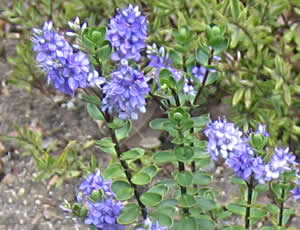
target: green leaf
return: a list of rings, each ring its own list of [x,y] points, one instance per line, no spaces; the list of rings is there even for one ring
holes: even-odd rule
[[[180,185],[186,187],[190,186],[192,183],[193,176],[192,176],[191,172],[186,171],[184,172],[177,172],[176,175],[176,182]]]
[[[246,208],[243,206],[237,204],[229,203],[231,204],[227,205],[227,209],[233,213],[237,214],[241,216],[245,216],[246,214]]]
[[[199,216],[195,218],[197,222],[198,229],[201,230],[213,230],[215,229],[215,225],[213,221],[211,220],[209,216],[203,215],[199,215]]]
[[[210,51],[208,47],[204,46],[200,46],[196,51],[196,59],[201,65],[206,66],[208,63],[208,61],[211,55],[210,56]]]
[[[160,72],[159,77],[160,77],[160,81],[161,85],[166,85],[170,88],[171,88],[175,89],[176,87],[176,82],[171,71],[167,69],[163,68]]]
[[[232,14],[235,18],[238,18],[240,14],[240,11],[239,0],[230,0],[230,3]]]
[[[180,195],[182,196],[180,197],[178,205],[183,208],[190,208],[196,205],[196,201],[194,197],[194,196],[187,194],[182,194],[184,195]]]
[[[112,139],[107,137],[108,138],[104,138],[100,140],[95,141],[95,144],[103,151],[110,154],[115,155],[116,155],[115,145],[112,141]]]
[[[139,206],[135,203],[128,203],[124,209],[122,209],[121,213],[118,219],[118,223],[120,224],[127,225],[136,222],[137,218],[141,215],[141,212]]]
[[[245,98],[244,96],[245,104],[246,108],[249,109],[251,105],[252,101],[251,97],[252,97],[251,93],[251,89],[249,88],[248,88],[245,93]]]
[[[267,192],[269,190],[269,186],[265,184],[259,184],[255,186],[255,191],[260,192]]]
[[[245,185],[246,186],[247,185],[245,181],[242,179],[238,177],[234,176],[233,176],[231,180],[232,183],[234,184],[241,185]]]
[[[213,84],[218,78],[219,74],[218,72],[210,72],[208,76],[207,80],[205,84],[205,86]]]
[[[156,177],[157,171],[158,173],[158,168],[154,165],[150,165],[152,166],[145,167],[140,171],[143,172],[147,174],[152,179],[155,175]]]
[[[121,159],[124,160],[133,160],[140,159],[144,154],[144,149],[139,148],[135,148],[133,149],[132,149],[123,153],[122,154]]]
[[[83,94],[82,97],[83,100],[89,103],[97,105],[100,105],[101,103],[100,99],[96,96],[91,96]]]
[[[129,200],[134,194],[134,190],[131,185],[127,182],[122,180],[117,180],[112,183],[111,188],[112,192],[116,194],[117,199],[121,201],[125,200]]]
[[[195,117],[190,118],[194,121],[193,127],[194,126],[196,128],[202,128],[206,126],[210,123],[211,120],[210,119],[209,114],[203,114],[203,115]]]
[[[197,223],[195,219],[196,218],[190,217],[185,216],[185,217],[182,218],[176,225],[175,229],[178,230],[197,230]]]
[[[151,178],[147,173],[140,171],[132,177],[132,182],[137,185],[145,185],[150,183],[151,182]]]
[[[128,137],[130,133],[132,126],[132,125],[131,121],[127,121],[123,127],[115,130],[116,136],[119,142],[120,141],[121,141]]]
[[[167,186],[162,184],[157,184],[159,185],[156,185],[150,188],[152,189],[148,190],[148,192],[157,193],[163,195],[161,196],[166,196],[164,195],[168,192],[168,188]]]
[[[239,88],[234,94],[232,101],[232,105],[235,106],[240,102],[244,94],[245,90],[245,88]]]
[[[149,206],[154,206],[158,205],[161,201],[162,199],[162,195],[158,193],[148,192],[144,193],[141,197],[141,201],[144,205]]]
[[[121,165],[119,164],[121,163],[115,163],[113,164],[112,164],[105,170],[103,175],[106,180],[114,179],[113,180],[120,178],[126,178],[126,176],[123,170]]]
[[[175,153],[176,159],[179,161],[186,162],[190,161],[193,157],[194,153],[192,149],[193,148],[187,147],[178,147],[180,148],[176,148]]]
[[[112,51],[112,47],[109,41],[104,41],[101,48],[97,49],[97,53],[96,53],[101,63],[102,62],[103,62],[111,55]]]
[[[93,31],[91,35],[91,39],[95,44],[99,46],[104,42],[106,35],[106,27],[102,26],[98,28],[97,28]]]
[[[267,215],[267,212],[264,210],[260,208],[251,208],[250,216],[250,220],[251,219],[259,220],[263,218]]]
[[[219,39],[221,40],[216,40],[216,41],[213,45],[214,50],[214,54],[218,55],[219,54],[226,50],[229,44],[229,41],[226,39]]]
[[[87,109],[89,116],[96,120],[100,120],[104,121],[105,119],[103,115],[100,111],[96,104],[91,104],[90,102],[87,106]]]
[[[212,210],[216,208],[216,202],[213,200],[203,197],[196,197],[197,206],[203,210],[210,211],[208,210]]]
[[[267,210],[273,214],[278,215],[280,212],[280,208],[277,206],[273,204],[268,204],[267,206]]]
[[[154,221],[158,221],[161,226],[171,226],[173,223],[173,218],[168,215],[165,214],[159,211],[157,212],[155,212],[150,214]]]
[[[157,163],[167,163],[176,161],[177,158],[176,157],[174,153],[175,152],[165,151],[161,151],[156,153],[152,156],[153,161]]]
[[[197,172],[193,174],[193,184],[202,185],[208,185],[210,184],[212,180],[212,176],[209,174],[205,172],[197,171]]]
[[[164,118],[157,118],[159,119],[155,119],[150,122],[150,127],[155,130],[165,130],[164,124],[169,121],[168,119]]]

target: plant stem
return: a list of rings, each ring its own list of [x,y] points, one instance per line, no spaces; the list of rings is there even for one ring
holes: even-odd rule
[[[114,130],[110,128],[109,128],[111,133],[111,137],[114,144],[115,144],[115,148],[117,155],[118,159],[120,162],[124,171],[128,181],[134,190],[134,195],[137,201],[139,206],[141,209],[142,215],[145,221],[147,218],[147,212],[146,208],[140,199],[140,194],[137,189],[137,187],[132,181],[132,175],[127,163],[125,160],[121,160],[121,158],[122,152],[120,148],[119,141],[118,141]]]
[[[193,104],[194,106],[197,103],[198,99],[200,96],[205,86],[208,76],[208,75],[210,71],[209,69],[206,69],[204,76],[203,83],[202,81],[202,85],[199,89],[194,99]],[[208,61],[208,65],[210,65],[211,64],[213,59],[214,49],[211,50],[211,55]]]
[[[178,162],[179,168],[179,172],[184,172],[185,170],[185,166],[183,162],[179,161]],[[187,194],[187,192],[186,187],[182,186],[180,186],[181,195],[183,195]],[[183,212],[186,214],[190,213],[189,212],[188,208],[183,208]]]
[[[282,226],[283,218],[284,204],[285,190],[283,187],[281,195],[281,199],[283,200],[280,205],[280,210],[278,224],[280,226]]]
[[[246,209],[245,222],[245,229],[250,229],[250,214],[251,216],[250,210],[251,210],[250,206],[252,201],[253,185],[253,177],[252,175],[248,184],[247,182],[248,192],[247,203],[248,205]]]

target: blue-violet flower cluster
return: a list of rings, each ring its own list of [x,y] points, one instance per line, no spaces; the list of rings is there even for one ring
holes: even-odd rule
[[[124,229],[124,226],[117,223],[117,218],[119,217],[120,213],[124,206],[120,201],[115,200],[115,196],[111,190],[111,181],[105,181],[100,174],[100,170],[97,170],[94,174],[88,175],[86,179],[80,184],[78,188],[80,192],[77,197],[77,201],[82,204],[88,208],[88,213],[85,222],[86,224],[93,225],[99,229],[116,230]],[[92,193],[99,190],[102,190],[102,196],[99,200],[95,201],[89,199]]]
[[[298,187],[297,187],[291,191],[292,194],[294,199],[298,202],[300,203],[300,186]]]
[[[208,151],[211,155],[213,160],[217,160],[220,156],[221,157],[225,159],[228,159],[232,153],[238,146],[242,144],[243,141],[242,136],[242,132],[236,127],[234,123],[230,122],[227,122],[225,118],[224,120],[219,119],[209,124],[207,128],[204,132],[205,134],[208,138]]]
[[[289,148],[276,148],[274,154],[268,163],[264,162],[263,158],[256,154],[250,143],[250,137],[243,137],[242,133],[233,123],[222,120],[219,119],[209,124],[207,129],[204,132],[208,139],[208,151],[214,160],[218,160],[220,156],[225,159],[227,164],[234,170],[237,176],[247,181],[248,181],[252,175],[259,183],[264,183],[271,180],[278,179],[283,172],[293,170],[295,165],[297,164],[295,155],[289,153]],[[266,126],[259,124],[256,131],[254,133],[263,135],[268,138],[269,134],[266,130]]]
[[[33,51],[37,53],[36,60],[42,68],[48,75],[48,82],[53,81],[54,87],[64,93],[72,95],[77,88],[86,88],[89,84],[89,79],[98,77],[98,73],[91,68],[91,64],[87,55],[82,52],[74,52],[72,47],[65,39],[63,35],[56,31],[52,31],[52,22],[45,22],[42,29],[33,29],[33,36],[32,40],[34,44],[33,47]]]
[[[266,171],[266,180],[269,180],[278,179],[283,172],[287,171],[291,171],[293,168],[292,166],[297,164],[296,161],[296,156],[290,153],[289,154],[289,149],[288,147],[286,148],[277,148],[276,147],[275,152],[270,161],[265,167]]]
[[[129,7],[119,11],[117,15],[111,19],[107,33],[108,40],[110,41],[116,52],[112,54],[112,59],[116,61],[123,59],[134,59],[135,61],[139,61],[141,57],[140,51],[146,48],[146,43],[148,28],[148,24],[146,16],[141,15],[138,6],[129,5]]]
[[[111,113],[115,112],[118,113],[121,119],[131,119],[135,120],[138,119],[138,113],[146,113],[146,101],[145,97],[150,91],[150,89],[147,82],[148,80],[143,73],[129,66],[123,65],[118,70],[112,73],[112,78],[103,88],[103,92],[105,95],[102,102],[103,104],[103,110]]]

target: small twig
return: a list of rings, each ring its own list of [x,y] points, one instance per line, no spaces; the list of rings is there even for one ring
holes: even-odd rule
[[[197,105],[196,104],[205,86],[210,70],[207,67],[204,77],[204,81],[203,79],[202,85],[199,89],[194,99],[193,104],[193,105]],[[208,65],[210,65],[212,62],[214,53],[214,49],[211,50],[211,55],[208,61]]]
[[[281,197],[282,201],[280,205],[280,209],[279,218],[278,225],[281,226],[282,226],[283,220],[284,203],[285,191],[284,187],[282,190]]]

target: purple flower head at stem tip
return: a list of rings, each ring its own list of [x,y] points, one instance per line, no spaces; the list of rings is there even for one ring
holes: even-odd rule
[[[112,59],[116,61],[123,59],[134,59],[135,61],[139,61],[141,57],[140,51],[146,48],[146,43],[148,28],[148,24],[146,16],[141,15],[138,6],[129,5],[129,7],[118,11],[118,13],[115,17],[111,19],[108,26],[107,37],[110,42],[115,49],[116,52],[112,54]]]
[[[52,22],[45,22],[42,30],[38,29],[33,29],[34,34],[32,40],[34,44],[32,49],[37,53],[36,60],[42,68],[48,75],[48,82],[53,82],[54,87],[62,92],[70,95],[74,95],[75,90],[78,88],[86,88],[89,84],[88,79],[91,75],[96,75],[92,68],[88,57],[85,53],[81,52],[77,52],[75,53],[70,45],[65,39],[63,35],[56,31],[52,31]]]
[[[258,156],[255,156],[254,151],[251,146],[246,143],[244,143],[238,146],[234,152],[230,157],[228,161],[229,166],[235,171],[236,175],[246,181],[248,181],[252,175],[259,183],[264,183],[265,171],[265,165],[262,158]]]
[[[266,166],[265,168],[266,172],[266,180],[270,181],[268,180],[278,179],[283,172],[293,170],[293,165],[297,165],[296,160],[296,156],[291,153],[289,153],[289,148],[287,147],[285,148],[277,148],[276,147],[275,152],[270,161]]]
[[[300,203],[300,186],[298,187],[297,187],[291,191],[292,195],[293,195],[293,199]]]
[[[148,80],[143,73],[129,66],[121,66],[118,70],[112,73],[112,78],[103,88],[103,92],[105,96],[103,100],[103,110],[111,113],[115,112],[119,114],[119,118],[126,120],[127,119],[138,120],[138,113],[146,113],[146,101],[145,97],[150,91],[150,89],[147,82]]]
[[[227,122],[225,118],[224,120],[218,119],[220,120],[214,120],[216,121],[210,123],[207,128],[204,132],[207,137],[208,137],[208,151],[213,159],[213,160],[217,160],[220,156],[224,159],[228,160],[233,152],[239,145],[243,143],[242,134],[242,132],[236,127],[234,123],[228,122]]]
[[[124,206],[123,205],[120,201],[116,201],[111,198],[109,198],[101,202],[88,202],[89,209],[88,214],[85,220],[85,224],[87,224],[91,225],[91,224],[100,229],[111,230],[120,230],[125,228],[121,225],[117,223],[117,218],[119,217],[120,213]]]
[[[110,180],[104,180],[102,176],[100,174],[100,170],[95,170],[97,171],[93,174],[88,175],[84,181],[79,185],[78,189],[86,196],[87,196],[91,195],[94,190],[103,190],[104,194],[110,197],[114,196],[113,192],[111,190],[111,185],[112,181]],[[78,198],[81,200],[83,199],[79,196]]]

